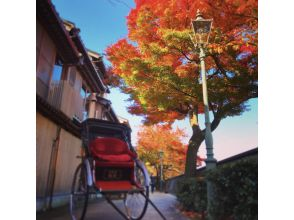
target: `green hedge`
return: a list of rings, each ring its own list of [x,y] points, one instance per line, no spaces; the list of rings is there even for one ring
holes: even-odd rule
[[[177,191],[177,197],[179,201],[187,211],[195,211],[201,213],[205,211],[206,209],[206,184],[204,180],[202,179],[191,178],[187,178],[182,180],[177,183],[178,190]]]
[[[257,158],[253,158],[230,163],[218,167],[213,171],[207,172],[203,175],[214,184],[214,197],[211,211],[217,220],[222,219],[249,220],[253,220],[257,219],[258,207],[257,209],[258,201],[258,169]],[[178,199],[187,210],[192,210],[198,212],[203,212],[206,208],[206,188],[203,180],[197,181],[196,177],[191,179],[184,179],[178,183],[178,191],[177,195]]]

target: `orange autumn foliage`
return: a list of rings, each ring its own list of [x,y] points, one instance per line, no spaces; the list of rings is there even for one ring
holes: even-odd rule
[[[138,143],[136,149],[140,157],[145,163],[148,162],[151,166],[151,171],[154,175],[158,174],[160,163],[160,159],[159,152],[163,150],[163,159],[164,177],[165,179],[173,177],[183,173],[184,171],[186,153],[187,149],[187,145],[183,143],[183,139],[187,137],[187,135],[184,130],[178,128],[173,130],[170,125],[166,124],[159,124],[151,126],[142,126],[138,132]],[[202,165],[203,158],[198,157],[196,162],[198,166]],[[155,172],[152,168],[155,168]]]
[[[213,18],[213,26],[207,51],[206,66],[212,76],[208,80],[208,86],[212,107],[217,111],[218,107],[229,101],[232,106],[237,106],[249,98],[257,96],[257,89],[255,85],[257,78],[257,0],[143,0],[135,0],[136,7],[132,9],[127,17],[128,37],[120,40],[107,48],[106,53],[113,67],[108,73],[122,78],[120,86],[123,92],[130,94],[132,102],[129,108],[130,113],[145,116],[145,123],[172,122],[176,119],[183,119],[191,108],[198,108],[198,113],[203,113],[201,84],[197,80],[199,76],[199,58],[194,48],[189,36],[192,32],[191,27],[191,20],[195,18],[197,9],[201,10],[206,18]],[[244,108],[240,107],[236,112],[223,112],[222,117],[236,114]],[[233,77],[232,73],[237,73]]]
[[[258,98],[258,0],[135,0],[136,5],[127,16],[128,36],[109,46],[106,50],[107,57],[113,66],[108,73],[119,88],[124,92],[130,95],[130,105],[127,110],[133,114],[143,116],[145,124],[154,124],[162,122],[171,124],[175,121],[203,113],[203,104],[202,83],[200,76],[199,54],[192,43],[190,36],[193,32],[191,26],[191,20],[195,19],[198,8],[203,14],[204,18],[213,18],[213,23],[209,43],[205,49],[206,54],[205,63],[207,74],[207,84],[210,110],[213,114],[211,130],[214,131],[223,119],[227,117],[240,115],[247,110],[246,103],[250,98]],[[194,129],[188,147],[190,153],[187,157],[185,175],[190,176],[194,175],[196,155],[201,143],[204,139],[204,129],[200,129],[199,124],[194,124],[198,129]]]

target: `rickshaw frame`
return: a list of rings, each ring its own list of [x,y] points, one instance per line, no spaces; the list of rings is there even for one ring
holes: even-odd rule
[[[144,186],[140,189],[128,190],[130,191],[122,190],[116,190],[112,192],[109,191],[105,192],[100,190],[96,187],[95,170],[95,160],[91,154],[90,147],[90,142],[97,137],[106,137],[117,138],[123,141],[127,144],[130,151],[136,154],[136,152],[131,143],[131,128],[125,124],[90,118],[82,122],[81,136],[82,138],[83,155],[76,157],[82,160],[76,169],[71,190],[70,203],[70,212],[72,219],[84,219],[87,210],[89,195],[97,195],[99,192],[107,201],[124,219],[140,220],[145,214],[148,204],[152,205],[161,217],[165,220],[165,218],[161,212],[149,198],[150,177],[144,163],[137,158],[133,160],[136,171],[140,171],[144,178]],[[139,193],[146,199],[142,211],[138,217],[131,217],[128,211],[126,207],[126,214],[114,204],[111,197],[113,196],[122,195],[126,206],[126,200],[129,193]],[[85,199],[81,216],[76,217],[74,213],[74,206],[73,204],[74,196],[78,196],[79,192],[75,192],[76,181],[82,181],[85,192]],[[87,183],[83,183],[84,180]]]

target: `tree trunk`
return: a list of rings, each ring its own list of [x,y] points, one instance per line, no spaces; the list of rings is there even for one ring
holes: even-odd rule
[[[195,177],[196,173],[196,165],[197,153],[201,144],[205,138],[199,126],[193,126],[192,129],[193,129],[193,133],[191,138],[190,139],[186,155],[185,173],[185,177]]]
[[[197,153],[201,144],[205,138],[204,134],[201,130],[198,123],[198,110],[196,107],[190,114],[190,123],[192,127],[192,132],[193,130],[192,136],[190,139],[186,155],[185,174],[185,178],[191,177],[195,177],[196,173],[196,163]]]

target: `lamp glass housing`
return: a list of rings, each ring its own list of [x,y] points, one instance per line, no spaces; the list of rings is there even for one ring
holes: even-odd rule
[[[192,25],[194,33],[194,39],[196,44],[207,44],[208,42],[211,29],[212,25],[212,19],[197,19],[192,21]]]

